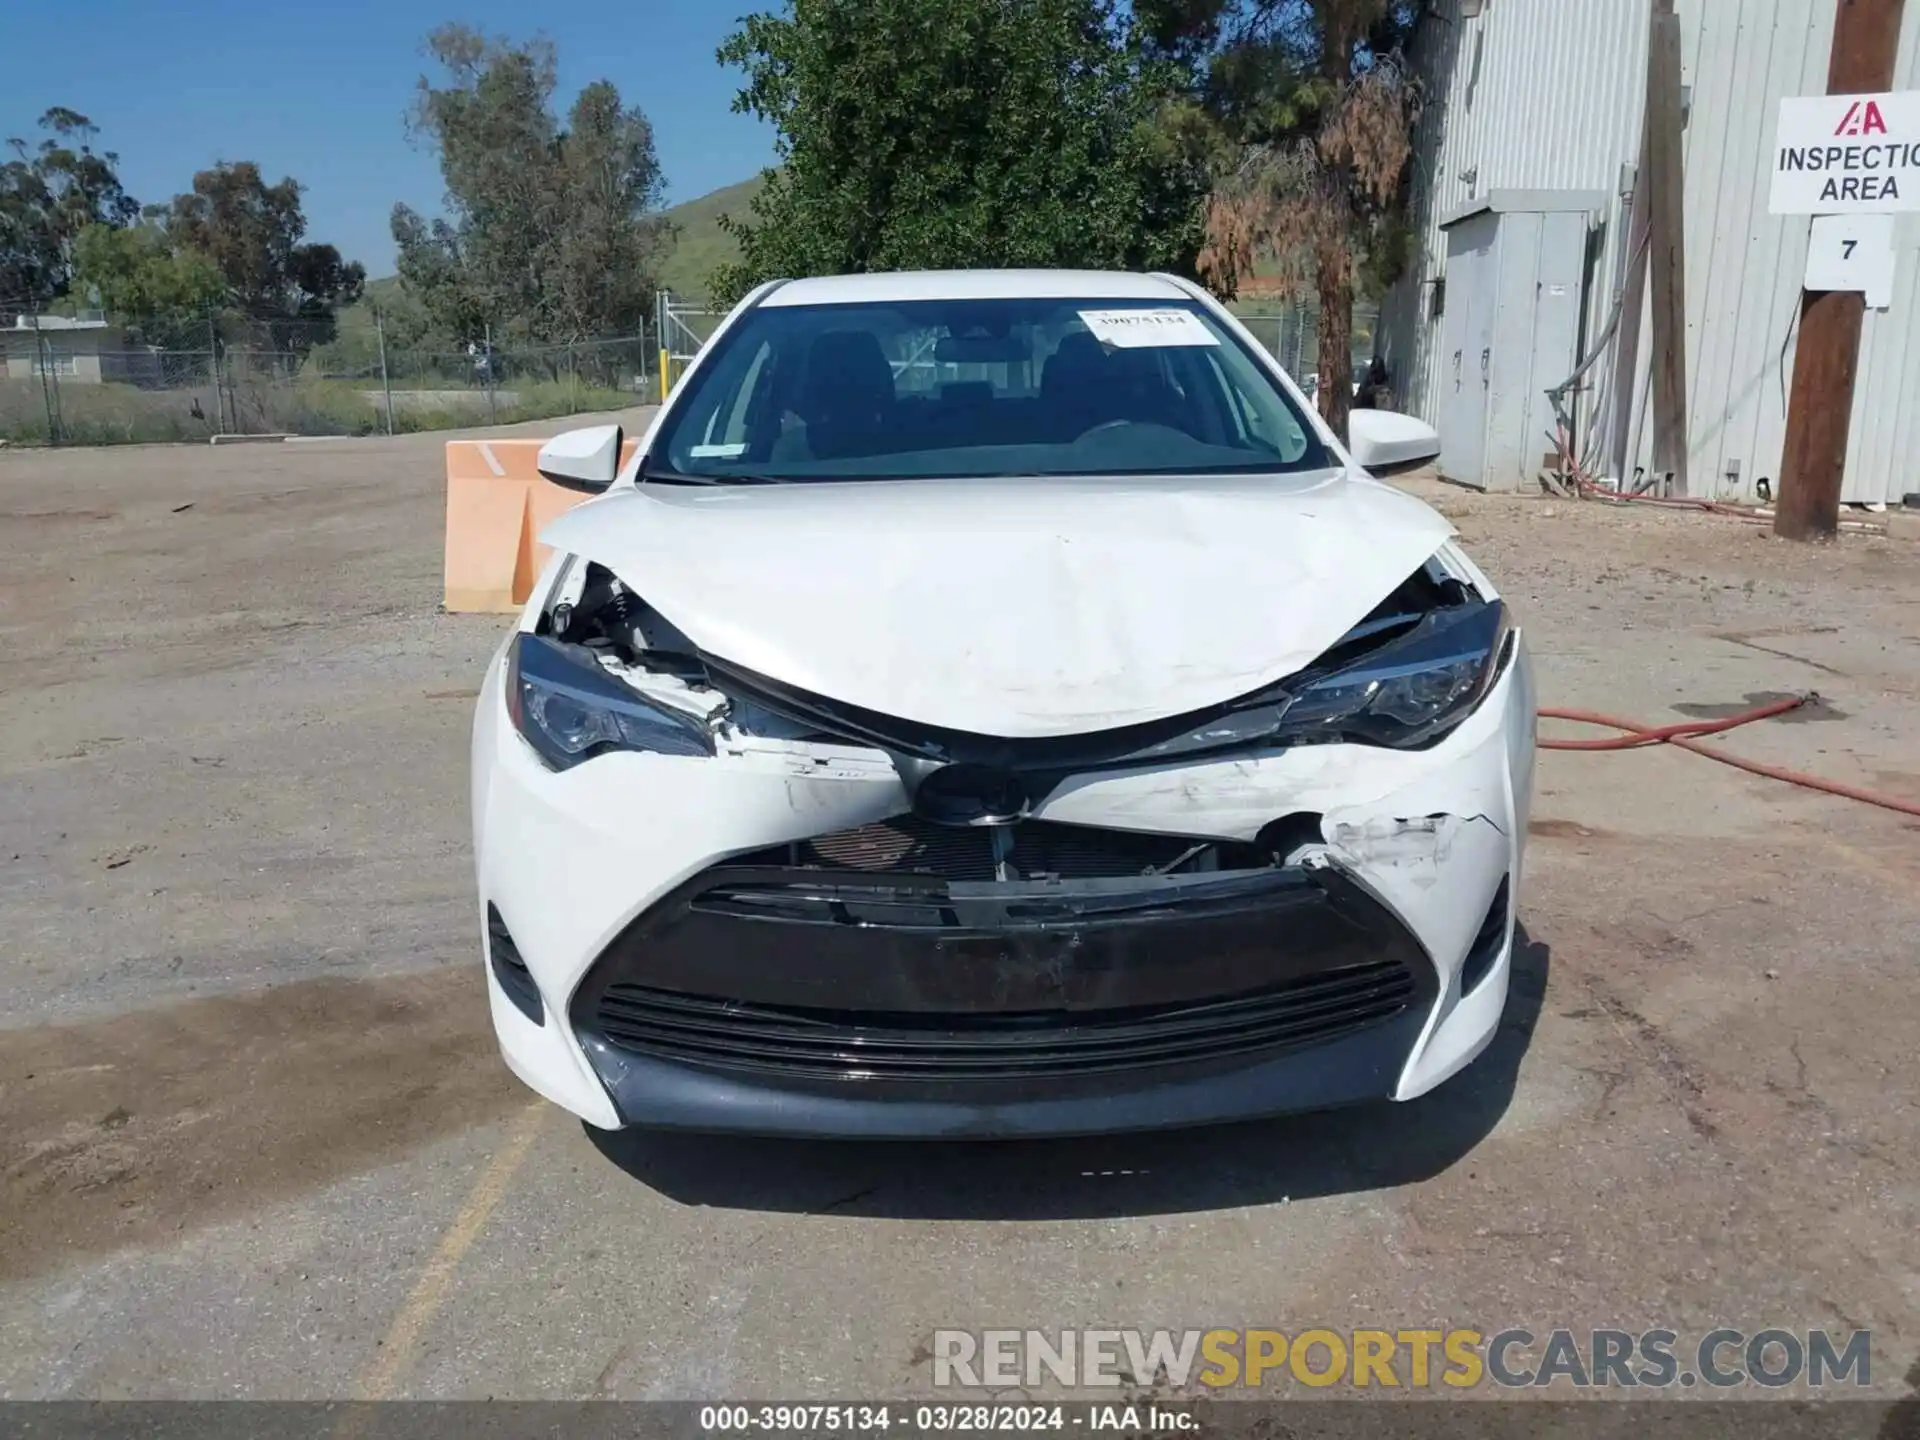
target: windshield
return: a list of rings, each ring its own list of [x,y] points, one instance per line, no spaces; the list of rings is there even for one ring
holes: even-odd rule
[[[758,307],[722,336],[676,401],[652,447],[643,479],[717,482],[1043,475],[1140,475],[1313,470],[1335,463],[1307,420],[1238,339],[1195,302],[1085,298],[1022,298]]]

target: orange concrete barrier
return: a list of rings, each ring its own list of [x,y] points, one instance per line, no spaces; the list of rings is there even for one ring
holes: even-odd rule
[[[450,612],[513,613],[523,607],[550,552],[536,537],[553,520],[588,496],[551,483],[540,476],[535,465],[542,439],[453,440],[446,443],[447,499],[443,607]],[[630,437],[623,442],[622,465],[632,458],[637,439]]]

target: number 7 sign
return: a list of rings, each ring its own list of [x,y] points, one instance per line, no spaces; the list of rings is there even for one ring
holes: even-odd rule
[[[1810,291],[1862,291],[1870,308],[1889,307],[1895,270],[1894,218],[1891,214],[1822,215],[1812,219],[1804,287]]]

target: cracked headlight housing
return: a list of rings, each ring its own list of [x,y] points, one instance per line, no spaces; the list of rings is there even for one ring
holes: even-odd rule
[[[711,734],[699,719],[648,702],[600,668],[588,650],[525,632],[518,634],[510,651],[506,681],[506,704],[514,727],[552,770],[565,770],[593,756],[615,750],[692,757],[710,757],[716,752]]]
[[[1505,608],[1498,600],[1430,612],[1403,635],[1350,664],[1308,680],[1295,690],[1282,718],[1280,738],[1288,740],[1348,740],[1399,748],[1418,748],[1443,736],[1480,703],[1501,673],[1511,642],[1511,628]]]

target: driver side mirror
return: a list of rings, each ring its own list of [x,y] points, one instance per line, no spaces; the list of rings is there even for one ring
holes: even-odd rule
[[[1348,449],[1354,461],[1377,479],[1419,467],[1440,454],[1441,440],[1435,429],[1414,417],[1398,412],[1355,408],[1348,416]]]
[[[536,468],[545,479],[566,488],[591,494],[609,489],[618,473],[623,443],[623,428],[617,424],[580,428],[562,433],[545,442],[537,453]]]

